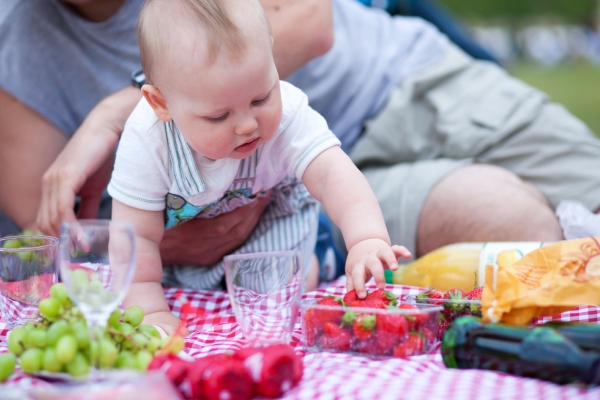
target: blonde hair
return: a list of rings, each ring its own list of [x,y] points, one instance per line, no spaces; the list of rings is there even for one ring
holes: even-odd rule
[[[151,84],[156,71],[154,61],[161,54],[169,35],[169,28],[160,28],[164,25],[173,26],[170,22],[177,23],[176,16],[170,15],[175,6],[183,6],[180,10],[195,17],[205,32],[208,40],[208,62],[212,64],[223,44],[234,56],[239,56],[246,47],[244,36],[240,29],[232,20],[228,14],[224,0],[146,0],[139,16],[137,29],[142,67],[146,76],[147,82]],[[261,12],[270,32],[270,26],[262,8],[256,0],[248,3],[258,3]],[[238,7],[238,2],[247,0],[226,0]],[[165,11],[168,5],[169,11],[161,13],[158,11]]]

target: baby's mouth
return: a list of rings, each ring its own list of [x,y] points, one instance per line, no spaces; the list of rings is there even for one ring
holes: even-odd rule
[[[252,150],[258,142],[259,138],[260,137],[257,137],[237,147],[236,148],[237,152],[238,151],[244,152]]]

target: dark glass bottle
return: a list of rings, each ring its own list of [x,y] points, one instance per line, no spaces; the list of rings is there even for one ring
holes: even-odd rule
[[[450,368],[495,370],[521,376],[541,379],[561,384],[574,383],[578,382],[589,385],[600,385],[600,326],[593,324],[560,324],[554,323],[531,328],[510,326],[499,324],[482,324],[480,319],[475,317],[460,317],[447,329],[442,342],[442,354],[445,365]]]

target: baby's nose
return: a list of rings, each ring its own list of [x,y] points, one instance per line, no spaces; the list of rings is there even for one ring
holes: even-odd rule
[[[255,118],[251,117],[246,117],[238,123],[236,127],[235,132],[237,135],[247,135],[253,132],[258,128],[258,124]]]

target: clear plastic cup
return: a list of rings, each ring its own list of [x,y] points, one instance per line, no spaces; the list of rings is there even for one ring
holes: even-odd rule
[[[303,284],[303,277],[300,251],[283,251],[232,255],[224,257],[227,287],[235,316],[245,338],[251,344],[263,344],[277,342],[289,343],[298,313]]]
[[[42,299],[49,297],[50,287],[59,280],[55,263],[58,246],[58,239],[53,237],[40,235],[32,235],[28,236],[10,236],[0,239],[0,296],[3,317],[10,329],[34,320],[39,316],[37,306]]]

